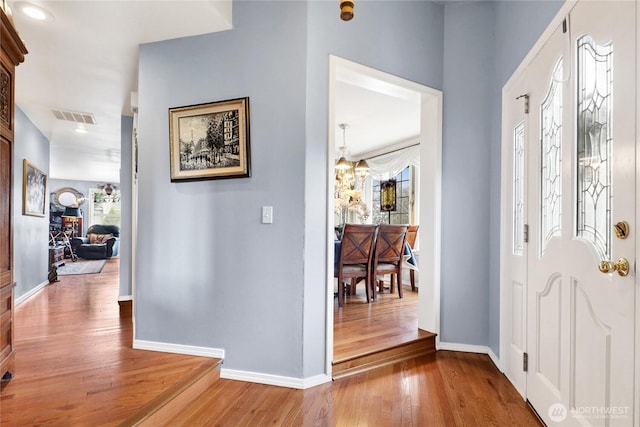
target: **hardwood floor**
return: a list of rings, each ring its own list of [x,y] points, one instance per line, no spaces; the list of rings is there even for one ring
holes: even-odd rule
[[[370,304],[366,302],[366,296],[363,284],[359,284],[356,289],[356,295],[347,296],[343,307],[338,307],[336,297],[334,303],[334,360],[340,360],[354,356],[358,354],[374,351],[419,338],[424,334],[418,328],[417,313],[418,293],[411,291],[410,286],[404,286],[403,299],[398,298],[398,293],[390,294],[388,290],[378,296],[377,301]]]
[[[378,295],[377,301],[367,304],[366,293],[362,284],[357,290],[356,295],[350,295],[345,298],[345,303],[341,308],[334,302],[334,348],[332,364],[332,378],[337,379],[371,370],[389,364],[435,352],[435,342],[436,334],[418,329],[417,313],[418,293],[411,291],[410,285],[405,286],[404,298],[398,298],[397,293],[392,294],[387,291]]]
[[[2,384],[0,416],[2,426],[63,425],[67,426],[116,425],[209,359],[203,358],[131,349],[132,335],[131,318],[120,318],[118,302],[118,258],[109,260],[100,274],[61,276],[59,282],[49,285],[16,308],[16,368],[14,380]]]
[[[60,282],[48,286],[16,308],[16,374],[13,380],[2,385],[0,416],[1,426],[113,426],[136,418],[136,411],[154,399],[161,398],[182,378],[192,375],[209,359],[131,349],[131,318],[120,318],[117,300],[117,259],[109,260],[102,274],[62,277]],[[218,379],[191,400],[187,406],[157,425],[178,426],[377,426],[428,426],[541,425],[509,382],[495,367],[486,355],[440,351],[433,355],[408,360],[305,390],[298,390],[230,380]]]
[[[329,426],[382,426],[542,426],[505,377],[498,371],[486,355],[440,351],[433,355],[414,359],[304,390],[295,390],[222,379],[205,391],[199,399],[165,424],[172,426]]]

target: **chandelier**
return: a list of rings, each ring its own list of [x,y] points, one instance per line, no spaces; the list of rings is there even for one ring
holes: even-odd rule
[[[369,217],[369,210],[367,205],[362,199],[362,191],[364,187],[365,180],[369,173],[369,167],[367,163],[364,159],[354,162],[347,160],[348,152],[346,144],[346,130],[350,125],[343,123],[339,125],[343,132],[343,144],[339,148],[340,156],[336,162],[335,167],[336,172],[335,183],[334,204],[336,213],[340,215],[340,223],[344,224],[350,220],[356,219],[363,222]]]

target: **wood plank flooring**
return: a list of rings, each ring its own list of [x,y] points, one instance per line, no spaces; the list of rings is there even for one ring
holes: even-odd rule
[[[15,313],[16,355],[16,369],[14,379],[2,385],[0,404],[0,425],[5,426],[77,426],[116,425],[209,359],[203,358],[131,349],[132,329],[131,318],[120,318],[118,302],[118,278],[119,258],[109,260],[100,274],[61,276],[59,282],[47,286],[37,294],[18,306]]]
[[[404,296],[401,300],[396,293],[392,294],[387,291],[379,295],[375,302],[367,303],[364,286],[358,287],[356,295],[346,296],[344,307],[339,307],[336,300],[334,304],[334,350],[332,364],[332,377],[336,379],[359,373],[385,365],[435,352],[435,340],[436,334],[418,329],[417,315],[418,293],[411,291],[410,284],[404,288]]]
[[[112,426],[124,421],[145,405],[202,365],[204,358],[131,349],[131,322],[129,318],[120,318],[117,300],[117,259],[112,259],[100,275],[65,276],[16,308],[16,374],[13,380],[3,385],[0,402],[0,425],[8,426]],[[221,379],[210,385],[185,408],[159,425],[176,426],[357,426],[428,426],[541,425],[509,382],[495,367],[486,355],[440,351],[433,355],[408,360],[305,390],[299,390]]]
[[[164,425],[173,426],[354,426],[384,427],[399,426],[542,426],[508,381],[494,366],[486,355],[440,351],[435,354],[406,361],[304,390],[295,390],[222,379],[205,391],[199,399]]]
[[[342,308],[338,307],[337,297],[334,302],[334,360],[343,360],[364,353],[376,351],[422,337],[429,332],[419,330],[417,316],[418,293],[411,291],[410,286],[404,286],[403,298],[398,298],[398,293],[390,294],[388,290],[379,295],[375,302],[367,303],[364,287],[361,283],[356,289],[356,295],[347,296]]]

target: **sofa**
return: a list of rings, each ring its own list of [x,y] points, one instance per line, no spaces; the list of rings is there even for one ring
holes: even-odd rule
[[[90,259],[104,259],[113,257],[118,255],[120,230],[118,226],[112,225],[108,225],[94,224],[88,228],[87,232],[85,237],[74,237],[71,241],[71,246],[75,254],[81,258]]]

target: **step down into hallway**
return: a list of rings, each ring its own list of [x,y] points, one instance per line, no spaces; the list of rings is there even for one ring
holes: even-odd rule
[[[137,412],[118,425],[122,427],[139,426],[143,427],[152,426],[154,427],[166,425],[167,420],[171,419],[186,407],[210,386],[220,378],[220,372],[222,361],[221,359],[210,359],[184,377],[173,386],[148,403]]]
[[[369,351],[332,362],[332,376],[334,380],[357,374],[416,357],[426,355],[435,352],[435,342],[436,334],[420,330],[418,332],[418,338],[405,342],[384,348]]]

